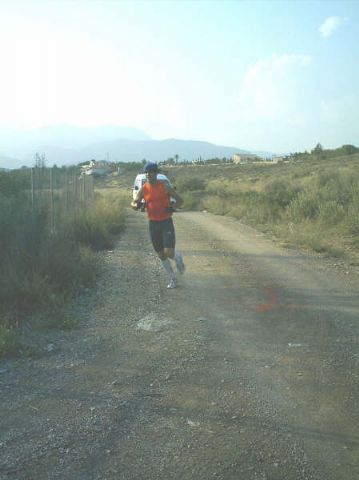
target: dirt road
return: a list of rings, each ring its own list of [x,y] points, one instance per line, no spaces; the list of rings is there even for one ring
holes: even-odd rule
[[[359,421],[358,408],[359,360],[358,337],[359,323],[358,274],[334,261],[292,250],[284,250],[253,230],[233,220],[204,213],[179,212],[175,217],[179,249],[183,252],[187,267],[176,290],[166,291],[166,279],[149,243],[145,213],[130,212],[128,228],[114,251],[100,255],[103,266],[95,292],[89,292],[71,309],[83,319],[76,331],[52,333],[44,345],[44,353],[36,358],[6,361],[0,364],[1,400],[0,479],[167,480],[229,480],[280,479],[350,480],[359,478]]]

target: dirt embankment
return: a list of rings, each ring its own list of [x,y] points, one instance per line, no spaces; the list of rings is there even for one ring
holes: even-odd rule
[[[55,333],[37,358],[6,361],[0,365],[1,398],[0,479],[169,480],[252,479],[350,480],[359,478],[358,393],[358,284],[356,274],[333,262],[299,252],[280,249],[262,235],[232,220],[201,213],[177,213],[175,219],[179,248],[183,253],[188,267],[176,290],[166,291],[166,278],[149,244],[146,217],[138,212],[130,212],[128,228],[114,251],[101,254],[103,266],[95,291],[80,299],[72,313],[83,318],[80,327],[74,331]]]

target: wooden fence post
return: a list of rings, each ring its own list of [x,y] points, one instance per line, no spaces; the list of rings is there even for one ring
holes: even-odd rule
[[[54,193],[53,174],[53,170],[54,169],[50,168],[50,223],[51,233],[55,232],[54,231],[54,224],[55,226],[54,217]]]
[[[35,169],[33,166],[31,169],[31,191],[32,209],[32,213],[34,216],[36,209],[36,205],[35,188],[36,188],[35,181]]]
[[[65,175],[65,210],[66,214],[68,212],[69,194],[68,174],[66,170]]]

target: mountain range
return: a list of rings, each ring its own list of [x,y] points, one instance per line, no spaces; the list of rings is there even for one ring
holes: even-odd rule
[[[137,162],[144,159],[158,162],[177,156],[179,160],[188,160],[230,157],[235,153],[244,154],[254,154],[264,157],[272,156],[269,152],[248,151],[234,146],[224,146],[202,141],[177,139],[153,140],[144,132],[134,128],[121,126],[83,127],[64,126],[44,127],[31,130],[0,129],[0,168],[18,168],[22,166],[33,166],[36,153],[45,155],[47,165],[72,165],[93,159],[117,162]]]

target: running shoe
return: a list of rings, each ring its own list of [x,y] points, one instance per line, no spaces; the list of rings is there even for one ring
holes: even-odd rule
[[[175,276],[173,276],[170,281],[168,285],[167,284],[167,289],[172,289],[176,288],[177,284],[177,281]]]

